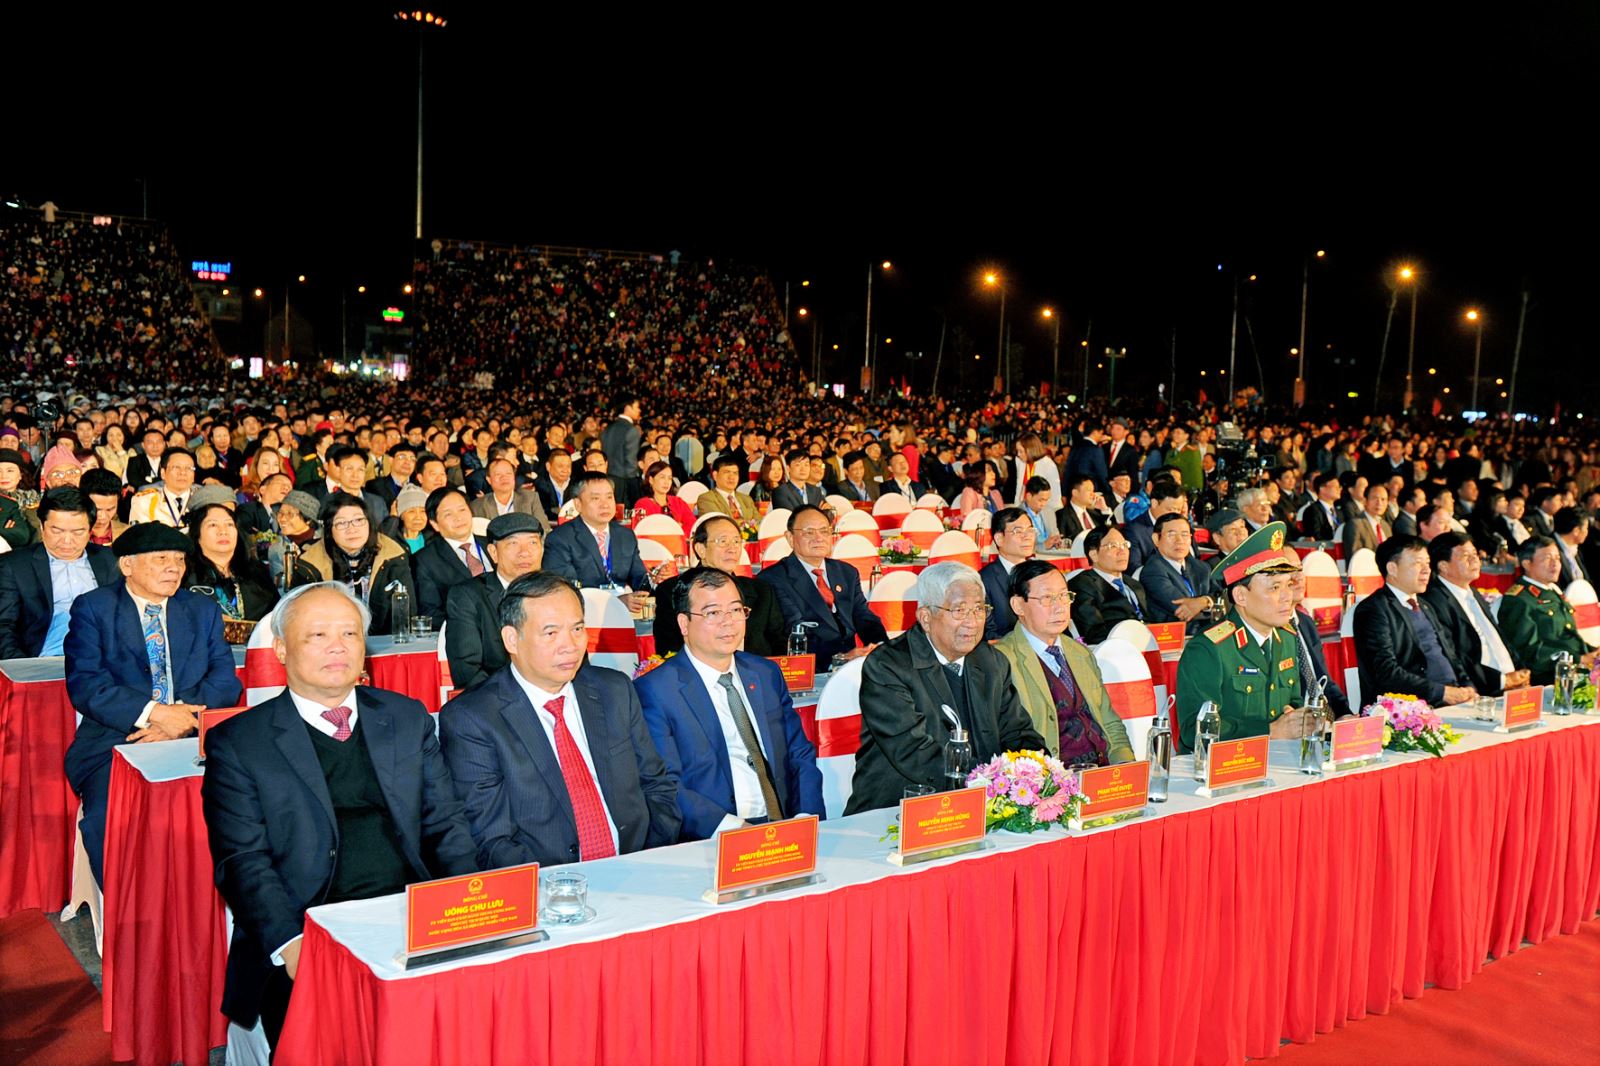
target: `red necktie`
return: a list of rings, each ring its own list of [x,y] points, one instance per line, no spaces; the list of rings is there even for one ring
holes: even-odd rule
[[[1385,536],[1381,524],[1376,521],[1373,522],[1375,533],[1376,543],[1380,545],[1384,542]]]
[[[337,727],[333,737],[336,741],[343,742],[349,739],[353,732],[348,722],[354,710],[343,705],[338,707],[324,710],[322,716]]]
[[[835,605],[834,595],[827,582],[823,568],[819,568],[813,570],[816,580],[816,584],[819,592],[826,604],[832,609]]]
[[[461,550],[470,573],[474,577],[482,575],[485,571],[483,564],[467,544],[463,544]]]
[[[616,849],[607,824],[606,813],[600,794],[586,763],[564,719],[564,696],[559,696],[545,704],[545,710],[553,716],[557,756],[574,814],[579,843],[580,859],[587,860],[615,856]]]
[[[735,494],[729,493],[727,496],[731,517],[738,518],[741,513],[736,498]]]

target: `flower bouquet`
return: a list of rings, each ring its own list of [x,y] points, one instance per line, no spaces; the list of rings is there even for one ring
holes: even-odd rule
[[[1016,751],[1000,755],[969,772],[967,786],[984,786],[987,791],[985,818],[987,832],[1002,829],[1018,833],[1029,833],[1065,823],[1077,814],[1084,801],[1076,776],[1057,759],[1042,751]]]
[[[900,565],[914,563],[921,558],[922,551],[916,544],[907,538],[901,537],[891,539],[883,543],[877,552],[880,558],[884,563],[892,565]]]
[[[670,652],[665,656],[655,653],[641,660],[631,676],[636,680],[664,663],[667,658],[671,658],[676,652]]]
[[[1425,701],[1413,695],[1386,693],[1364,709],[1366,715],[1380,714],[1385,718],[1384,747],[1394,752],[1424,752],[1442,758],[1445,747],[1460,740],[1462,736],[1453,730]]]
[[[1590,711],[1595,710],[1597,690],[1600,690],[1600,663],[1597,663],[1590,671],[1586,681],[1575,688],[1573,695],[1573,705],[1575,709]]]

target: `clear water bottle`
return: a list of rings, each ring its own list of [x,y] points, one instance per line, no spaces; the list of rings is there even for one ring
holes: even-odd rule
[[[881,560],[875,559],[873,565],[870,575],[869,582],[869,593],[877,587],[883,575],[883,569]]]
[[[1164,711],[1154,720],[1147,737],[1147,757],[1149,765],[1148,799],[1152,802],[1165,802],[1168,798],[1168,791],[1172,746],[1169,715]]]
[[[1194,747],[1194,775],[1196,780],[1203,783],[1207,779],[1211,747],[1220,738],[1221,718],[1219,710],[1212,701],[1207,701],[1201,705],[1196,721],[1196,739]]]
[[[1304,725],[1301,743],[1299,772],[1320,777],[1323,773],[1323,765],[1328,753],[1327,723],[1324,716],[1325,703],[1320,684],[1317,684],[1308,695],[1303,709]]]
[[[944,789],[953,790],[965,788],[967,776],[972,767],[972,758],[971,747],[966,730],[958,724],[952,727],[944,746],[943,756],[944,772]]]
[[[384,589],[390,595],[391,621],[390,631],[393,643],[397,644],[413,642],[412,613],[410,596],[404,584],[398,580],[394,580]]]
[[[792,657],[808,654],[809,650],[809,637],[805,623],[801,622],[796,624],[787,641],[787,655]]]

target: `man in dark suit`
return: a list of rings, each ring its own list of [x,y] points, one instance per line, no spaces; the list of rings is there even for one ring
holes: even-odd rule
[[[997,553],[996,557],[980,569],[979,573],[985,589],[986,601],[991,609],[985,624],[985,639],[992,641],[1005,636],[1015,626],[1015,618],[1010,605],[1010,574],[1015,567],[1035,555],[1037,548],[1035,526],[1026,511],[1019,507],[1006,507],[995,512],[991,522],[993,540]]]
[[[1105,526],[1090,532],[1085,538],[1084,547],[1092,569],[1077,571],[1069,581],[1069,589],[1074,593],[1073,624],[1081,640],[1087,644],[1099,644],[1117,623],[1130,619],[1144,620],[1149,616],[1143,585],[1128,576],[1128,541],[1115,526]]]
[[[1077,435],[1067,455],[1065,475],[1068,481],[1079,475],[1086,475],[1094,479],[1096,486],[1103,492],[1110,493],[1111,473],[1107,465],[1105,452],[1100,445],[1101,432],[1099,426],[1088,422]],[[1130,485],[1136,481],[1130,474]]]
[[[400,491],[411,483],[411,478],[417,467],[417,449],[408,443],[402,441],[389,451],[389,473],[370,479],[364,489],[379,497],[387,507],[392,507]]]
[[[72,605],[64,647],[67,691],[72,705],[82,718],[65,758],[65,773],[84,806],[81,830],[94,876],[102,885],[105,819],[113,748],[119,744],[176,739],[194,732],[200,709],[234,706],[242,693],[215,598],[178,592],[191,545],[186,535],[154,521],[129,528],[113,546],[123,580],[79,595]]]
[[[1035,729],[1013,683],[1006,658],[983,640],[984,618],[988,612],[983,585],[971,568],[959,563],[937,563],[919,574],[917,622],[908,631],[869,654],[861,676],[861,740],[846,814],[898,805],[906,788],[919,785],[939,790],[964,787],[965,780],[945,777],[944,746],[957,721],[966,732],[975,765],[1006,751],[1044,749],[1045,741]]]
[[[436,740],[433,719],[418,700],[358,684],[364,661],[366,610],[343,586],[332,582],[302,586],[289,593],[272,618],[274,649],[288,676],[285,692],[208,730],[201,792],[217,885],[234,918],[222,1010],[238,1025],[250,1029],[259,1017],[270,1044],[275,1045],[291,996],[300,954],[305,911],[312,906],[397,893],[410,883],[477,871],[474,845]]]
[[[1119,416],[1111,419],[1109,426],[1109,439],[1100,445],[1106,456],[1106,467],[1108,474],[1108,479],[1119,471],[1127,472],[1131,480],[1137,480],[1140,473],[1140,463],[1138,449],[1135,442],[1129,439],[1129,425],[1125,419]]]
[[[812,463],[821,463],[821,458],[813,460],[807,451],[797,449],[791,451],[786,458],[787,479],[773,490],[771,501],[772,509],[787,509],[791,511],[805,505],[820,506],[825,502],[825,493],[821,486],[808,484]]]
[[[1574,580],[1582,580],[1593,584],[1593,579],[1583,558],[1582,549],[1590,533],[1591,525],[1589,514],[1575,507],[1563,507],[1552,518],[1552,526],[1561,556],[1561,573],[1558,583],[1563,592]]]
[[[263,533],[278,536],[282,532],[277,519],[277,507],[287,496],[292,489],[292,483],[286,474],[278,473],[270,475],[261,482],[256,499],[239,505],[235,513],[241,537],[247,541],[252,537]]]
[[[744,626],[744,650],[758,656],[773,657],[786,655],[790,630],[786,628],[782,610],[773,587],[754,577],[737,574],[740,564],[746,558],[743,539],[732,519],[714,515],[696,525],[690,546],[697,567],[712,567],[731,576],[749,613]],[[683,635],[671,610],[672,596],[678,582],[695,570],[691,568],[660,582],[655,589],[658,608],[653,624],[656,653],[665,657],[683,648]]]
[[[473,534],[471,509],[464,492],[458,488],[447,486],[433,490],[424,506],[430,527],[436,535],[426,539],[424,545],[410,558],[417,594],[417,614],[438,620],[445,617],[447,595],[449,588],[490,571],[492,566],[485,541]]]
[[[1396,513],[1391,521],[1393,534],[1397,535],[1420,536],[1417,520],[1418,511],[1426,504],[1425,492],[1418,486],[1411,486],[1402,489],[1396,501],[1397,507]]]
[[[1154,542],[1155,522],[1166,514],[1187,514],[1188,497],[1181,484],[1158,473],[1157,480],[1152,481],[1148,490],[1150,504],[1147,513],[1123,524],[1122,531],[1129,544],[1128,571],[1136,570],[1157,554]]]
[[[1337,510],[1337,504],[1343,492],[1343,486],[1335,472],[1331,470],[1313,474],[1311,481],[1314,497],[1299,513],[1300,532],[1304,538],[1321,542],[1332,541],[1336,527],[1341,520]]]
[[[1420,599],[1433,608],[1455,654],[1453,661],[1458,675],[1482,695],[1497,696],[1507,689],[1527,686],[1531,672],[1518,669],[1511,651],[1484,597],[1471,585],[1481,574],[1481,558],[1469,535],[1445,531],[1428,543],[1428,552],[1433,574]]]
[[[1212,603],[1210,592],[1213,576],[1211,569],[1196,559],[1193,552],[1193,533],[1187,517],[1176,513],[1163,515],[1156,523],[1155,540],[1157,554],[1145,562],[1137,580],[1144,590],[1150,622],[1185,622],[1188,635],[1196,634],[1207,625],[1206,610]]]
[[[837,482],[833,490],[839,495],[852,502],[872,502],[876,496],[875,485],[867,480],[865,454],[856,449],[845,454],[842,460],[846,477]]]
[[[478,685],[509,662],[500,636],[499,607],[505,589],[516,579],[541,568],[544,533],[532,515],[513,512],[490,521],[486,539],[494,570],[449,587],[446,606],[445,641],[452,685],[464,691]]]
[[[611,589],[625,587],[632,590],[622,597],[632,608],[636,606],[638,598],[648,594],[648,578],[640,556],[635,535],[627,526],[614,520],[616,506],[612,480],[606,475],[593,470],[574,476],[573,485],[580,518],[555,527],[546,539],[544,569],[586,588]]]
[[[471,502],[471,510],[474,517],[490,520],[502,514],[520,513],[532,516],[541,528],[541,532],[548,533],[551,523],[537,493],[532,488],[520,489],[516,487],[516,466],[513,460],[503,455],[497,455],[489,461],[486,473],[487,490]]]
[[[862,592],[860,574],[854,566],[828,557],[833,541],[831,522],[819,509],[807,506],[790,513],[786,536],[792,549],[791,555],[759,572],[758,580],[768,583],[778,600],[786,627],[791,633],[799,622],[816,622],[810,633],[812,651],[817,657],[819,670],[826,669],[835,655],[856,656],[888,638],[882,622],[872,613]],[[867,647],[858,652],[856,642],[858,635]]]
[[[1371,698],[1387,692],[1415,694],[1434,706],[1460,704],[1476,696],[1469,680],[1459,676],[1455,663],[1460,659],[1446,629],[1431,605],[1419,599],[1431,580],[1428,545],[1419,538],[1393,537],[1386,540],[1375,553],[1377,564],[1386,577],[1386,586],[1363,599],[1354,609],[1353,628],[1362,694]]]
[[[1532,535],[1554,538],[1553,516],[1560,507],[1561,493],[1548,484],[1535,489],[1530,493],[1527,503],[1523,522]]]
[[[571,484],[572,468],[572,459],[566,452],[558,449],[551,452],[544,461],[544,472],[534,479],[533,487],[539,497],[547,518],[552,522],[557,521],[560,508],[570,497],[574,488]]]
[[[682,820],[676,801],[677,782],[660,757],[645,724],[635,690],[624,674],[586,664],[583,600],[566,580],[547,571],[524,576],[508,588],[500,606],[501,636],[511,662],[483,684],[448,703],[438,716],[442,745],[477,848],[478,861],[485,869],[535,861],[547,866],[630,853],[676,842]]]
[[[1407,439],[1399,434],[1393,434],[1388,439],[1384,453],[1362,459],[1357,468],[1360,473],[1367,478],[1368,484],[1379,484],[1386,485],[1391,477],[1400,476],[1407,485],[1412,484],[1413,472],[1411,464],[1404,456]]]
[[[0,659],[62,655],[73,601],[85,592],[116,582],[120,576],[112,550],[88,542],[98,512],[93,502],[75,488],[57,488],[44,493],[37,511],[42,542],[0,556]]]
[[[1069,476],[1065,487],[1066,497],[1064,504],[1057,512],[1057,528],[1064,542],[1070,545],[1079,534],[1104,524],[1110,517],[1099,507],[1105,500],[1091,477],[1085,473]]]
[[[159,481],[160,461],[166,446],[165,436],[160,429],[147,428],[142,435],[142,451],[132,456],[128,461],[125,473],[127,483],[135,492]]]
[[[738,650],[743,640],[747,612],[732,576],[709,567],[696,569],[676,585],[671,606],[684,640],[684,654],[675,656],[636,682],[642,711],[652,737],[669,771],[678,779],[677,803],[683,818],[680,840],[707,839],[720,830],[805,814],[825,815],[815,749],[804,733],[780,669],[769,660]]]
[[[923,482],[911,480],[909,473],[909,462],[903,453],[896,452],[889,457],[887,464],[888,473],[880,485],[880,495],[887,493],[897,493],[905,496],[914,503],[927,491]]]
[[[373,530],[379,528],[389,513],[387,501],[377,494],[367,490],[367,454],[360,449],[350,446],[340,445],[328,449],[327,470],[336,483],[330,487],[326,479],[320,479],[305,489],[322,503],[335,492],[341,492],[361,501]]]
[[[602,447],[607,463],[606,472],[616,477],[627,478],[636,477],[641,439],[641,431],[638,423],[642,413],[638,396],[625,394],[617,399],[618,416],[604,430],[601,437]]]

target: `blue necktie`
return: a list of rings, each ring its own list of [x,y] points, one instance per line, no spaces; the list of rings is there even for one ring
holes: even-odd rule
[[[1139,607],[1137,599],[1125,584],[1122,579],[1118,578],[1113,582],[1114,586],[1123,596],[1127,600],[1134,611],[1136,618],[1142,619],[1142,612]]]
[[[1055,665],[1058,676],[1067,689],[1072,700],[1076,704],[1077,696],[1077,687],[1071,672],[1067,667],[1063,653],[1059,645],[1053,644],[1046,649],[1047,654]]]
[[[152,698],[159,704],[170,704],[171,696],[167,645],[162,626],[161,609],[158,605],[150,604],[144,608],[144,633],[146,650],[152,676]]]

